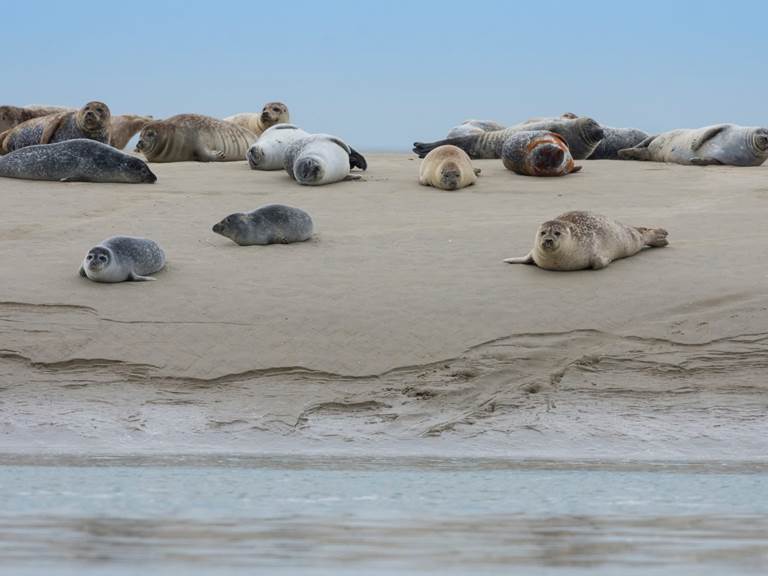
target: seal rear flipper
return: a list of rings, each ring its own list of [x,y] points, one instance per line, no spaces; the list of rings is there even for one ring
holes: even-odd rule
[[[137,274],[133,272],[132,271],[129,275],[128,279],[132,281],[153,281],[157,280],[153,277],[147,276],[142,276]]]
[[[512,264],[521,264],[536,265],[533,258],[532,253],[528,253],[525,257],[516,257],[504,259],[504,262]]]
[[[582,170],[583,166],[579,165],[576,165],[572,166],[568,173],[570,174],[578,172]]]
[[[350,169],[358,168],[363,171],[367,170],[367,162],[363,155],[362,155],[354,149],[350,147],[350,153],[349,157],[350,161]]]
[[[650,161],[651,157],[650,152],[647,147],[636,147],[634,148],[623,149],[618,151],[618,155],[619,159],[626,160],[631,160]]]
[[[476,176],[480,176],[481,174],[481,169],[479,168],[473,168],[473,170]]]
[[[696,151],[708,141],[718,135],[719,133],[728,128],[728,125],[723,124],[708,128],[702,135],[696,137],[692,143],[691,147],[692,151]]]
[[[353,174],[349,174],[342,180],[345,181],[356,181],[363,180],[363,176]]]
[[[463,150],[472,158],[474,157],[472,152],[473,146],[479,136],[486,136],[487,132],[479,135],[454,137],[429,143],[415,142],[413,148],[413,152],[419,156],[419,158],[423,158],[434,149],[444,145],[453,145]]]
[[[724,165],[724,163],[719,160],[712,158],[693,157],[690,160],[691,165],[699,166],[718,165]]]
[[[83,266],[81,265],[80,269],[79,270],[79,274],[82,278],[83,277],[87,278],[87,275]]]

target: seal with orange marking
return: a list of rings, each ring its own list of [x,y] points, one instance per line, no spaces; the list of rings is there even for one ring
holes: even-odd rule
[[[501,156],[504,166],[508,169],[518,174],[532,176],[563,176],[580,170],[582,166],[575,166],[568,145],[560,135],[552,132],[541,130],[519,132],[512,135],[503,143]]]

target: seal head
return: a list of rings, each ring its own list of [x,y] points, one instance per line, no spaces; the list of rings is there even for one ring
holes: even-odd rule
[[[98,101],[93,101],[86,104],[76,115],[76,122],[81,131],[88,135],[96,135],[108,128],[111,117],[110,111],[106,104]]]
[[[212,231],[228,238],[239,244],[239,240],[247,236],[250,223],[248,216],[243,213],[233,213],[212,226]]]
[[[287,123],[290,121],[288,109],[286,105],[280,102],[268,102],[263,108],[260,117],[260,122],[263,130],[279,123]]]
[[[89,250],[83,262],[83,267],[87,275],[91,278],[97,278],[105,275],[105,271],[109,268],[110,264],[113,260],[112,252],[107,248],[101,246],[97,246]]]

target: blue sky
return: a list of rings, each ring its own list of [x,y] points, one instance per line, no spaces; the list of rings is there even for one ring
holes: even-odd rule
[[[768,11],[767,1],[588,1],[386,1],[238,1],[200,2],[134,0],[129,2],[28,0],[2,3],[4,48],[0,99],[7,104],[60,104],[78,106],[92,99],[104,100],[115,113],[151,114],[159,118],[189,111],[217,116],[260,109],[267,100],[286,101],[295,122],[310,131],[335,133],[359,149],[408,149],[414,140],[434,140],[465,118],[493,119],[508,124],[536,115],[553,115],[568,111],[593,117],[605,125],[638,127],[651,132],[723,122],[768,126],[768,59],[765,42]]]

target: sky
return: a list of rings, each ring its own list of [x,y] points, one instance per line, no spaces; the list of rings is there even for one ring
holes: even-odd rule
[[[0,104],[39,104],[79,106],[90,100],[104,100],[114,113],[152,114],[157,118],[192,112],[219,117],[241,112],[259,111],[265,102],[277,100],[287,103],[293,122],[310,132],[333,133],[362,150],[408,150],[413,142],[441,139],[451,127],[470,117],[512,124],[533,116],[548,116],[569,112],[592,117],[607,126],[637,127],[652,132],[725,122],[768,126],[768,52],[765,47],[768,1],[762,0],[523,1],[440,0],[366,2],[362,0],[290,1],[182,1],[2,0],[3,46]]]

